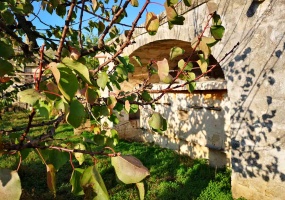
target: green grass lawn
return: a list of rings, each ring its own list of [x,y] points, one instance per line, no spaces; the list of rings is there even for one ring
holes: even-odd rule
[[[205,160],[193,160],[188,157],[179,155],[172,150],[164,149],[152,144],[132,143],[121,141],[115,148],[115,151],[120,152],[125,155],[129,154],[134,156],[141,160],[144,165],[150,170],[150,176],[145,179],[146,194],[145,199],[152,200],[189,200],[193,199],[206,200],[225,200],[232,199],[231,191],[230,178],[231,172],[226,169],[215,169],[210,167]],[[31,150],[28,155],[23,161],[18,172],[20,177],[23,190],[21,199],[25,200],[30,199],[54,199],[46,184],[46,168],[35,151]],[[106,185],[111,199],[116,200],[128,200],[139,199],[135,184],[127,185],[117,182],[114,170],[108,157],[98,156],[96,164]],[[66,200],[77,199],[84,199],[84,196],[76,196],[71,193],[71,187],[69,180],[73,169],[68,161],[57,173],[57,195],[55,199],[62,199]],[[6,129],[11,128],[14,123],[18,126],[24,125],[28,120],[28,113],[6,113],[0,125],[0,129]],[[73,130],[69,125],[65,124],[62,128],[57,129],[57,133],[55,138],[76,142],[79,138],[73,134]],[[3,168],[17,169],[18,162],[19,158],[16,154],[15,156],[4,156],[0,157],[0,167]],[[35,135],[43,133],[45,127],[33,129],[31,134]],[[93,163],[90,158],[83,163],[83,168]],[[73,162],[76,167],[80,167],[78,163],[74,158]],[[14,133],[15,137],[19,137],[20,133]],[[43,120],[37,116],[36,121]]]

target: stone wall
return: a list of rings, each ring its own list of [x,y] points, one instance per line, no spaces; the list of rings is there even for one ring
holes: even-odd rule
[[[219,60],[239,42],[238,48],[221,63],[227,85],[227,94],[219,104],[229,102],[227,113],[219,117],[211,119],[217,111],[192,111],[193,109],[187,107],[188,100],[192,102],[196,94],[192,94],[193,99],[182,99],[190,95],[183,94],[183,98],[178,94],[168,94],[157,108],[162,111],[174,127],[170,127],[170,131],[161,136],[149,132],[144,133],[144,138],[167,147],[171,146],[178,151],[184,151],[192,155],[208,155],[198,148],[193,151],[194,139],[198,145],[205,147],[211,140],[215,134],[208,131],[209,137],[204,134],[203,130],[210,130],[206,126],[220,122],[219,127],[225,127],[229,124],[229,129],[224,129],[223,134],[230,135],[232,178],[232,190],[234,199],[243,196],[248,199],[275,199],[285,199],[283,192],[285,188],[285,130],[284,117],[285,109],[284,105],[285,95],[285,73],[284,69],[285,63],[284,53],[285,49],[285,0],[266,0],[262,1],[248,0],[214,0],[218,5],[218,12],[221,16],[226,30],[223,40],[211,51],[214,57]],[[186,24],[182,26],[177,26],[168,31],[167,24],[162,24],[156,36],[150,37],[139,28],[134,44],[126,49],[125,54],[134,55],[142,50],[141,47],[153,44],[157,48],[150,48],[142,49],[146,52],[144,59],[152,59],[153,52],[159,52],[163,53],[166,47],[162,41],[169,39],[178,41],[173,45],[178,45],[180,41],[189,42],[202,30],[207,14],[206,1],[195,0],[196,7],[184,14]],[[147,121],[148,112],[142,111],[140,125],[147,130],[147,126],[143,123]],[[178,100],[176,110],[173,103],[169,107],[166,103],[173,102]],[[225,141],[225,146],[227,140],[220,137],[217,144],[221,146],[221,141]],[[184,113],[188,121],[178,120]],[[191,128],[196,126],[195,120],[199,120],[197,128]],[[186,141],[184,144],[180,143],[180,139]],[[198,131],[194,135],[190,131]],[[185,133],[192,135],[185,137]]]
[[[121,112],[120,119],[120,123],[115,127],[118,132],[120,137],[128,140],[135,141],[152,142],[162,147],[172,149],[181,154],[188,155],[193,158],[201,158],[208,159],[211,165],[217,167],[221,167],[226,165],[230,166],[230,138],[229,134],[230,128],[230,103],[227,94],[226,85],[224,81],[205,81],[197,83],[197,88],[195,92],[190,94],[186,88],[181,88],[173,92],[167,94],[155,104],[155,111],[161,113],[168,123],[168,129],[162,134],[154,133],[148,125],[148,120],[153,111],[148,105],[140,108],[140,114],[139,119],[130,119],[127,114]],[[152,89],[160,89],[166,86],[161,84],[154,84]],[[154,99],[158,94],[152,94]]]

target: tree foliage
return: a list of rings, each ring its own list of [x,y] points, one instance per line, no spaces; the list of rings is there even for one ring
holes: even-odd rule
[[[0,155],[19,153],[24,160],[24,149],[34,149],[41,158],[47,169],[47,186],[56,196],[56,172],[65,163],[69,161],[74,169],[70,181],[72,188],[72,192],[78,195],[85,195],[87,199],[110,199],[96,164],[87,168],[74,168],[72,162],[73,155],[80,165],[84,162],[86,154],[93,156],[100,155],[110,156],[119,180],[127,184],[136,183],[139,190],[140,197],[143,198],[145,189],[141,181],[150,174],[140,161],[131,156],[125,156],[115,152],[108,153],[110,146],[115,145],[118,139],[117,131],[102,123],[102,118],[106,118],[114,124],[119,124],[117,114],[121,112],[136,113],[140,105],[148,105],[154,108],[154,103],[160,99],[166,92],[187,85],[190,93],[195,89],[195,81],[209,72],[217,65],[209,65],[209,57],[211,53],[211,47],[221,40],[225,30],[221,23],[221,18],[216,12],[216,4],[209,3],[209,13],[205,27],[202,31],[192,42],[192,54],[178,62],[179,69],[174,77],[170,73],[168,62],[166,58],[160,61],[151,60],[147,66],[143,66],[138,56],[133,58],[140,66],[148,68],[149,76],[135,91],[122,92],[107,97],[102,94],[105,89],[111,92],[116,89],[120,90],[122,82],[129,80],[129,74],[134,72],[134,66],[131,62],[129,57],[121,55],[122,51],[130,44],[139,19],[145,15],[145,30],[151,35],[157,34],[159,27],[159,17],[151,12],[147,12],[147,8],[152,2],[146,0],[131,25],[120,23],[128,14],[126,9],[131,6],[137,7],[143,1],[133,0],[119,1],[115,0],[111,6],[109,1],[87,0],[36,0],[32,1],[22,0],[2,0],[0,4],[0,87],[1,98],[0,109],[17,99],[32,106],[27,126],[21,130],[22,134],[16,138],[11,136],[12,131],[20,129],[6,130],[0,130]],[[56,129],[64,120],[75,128],[79,127],[91,115],[94,131],[90,135],[88,139],[84,138],[81,143],[68,145],[65,141],[52,140],[57,133]],[[10,183],[0,189],[0,194],[10,195],[15,199],[19,198],[20,187],[17,172],[6,169],[0,169],[0,182],[6,181]],[[176,8],[177,0],[166,0],[164,5],[170,30],[174,25],[183,25],[184,17],[178,14]],[[47,120],[44,124],[50,127],[40,136],[29,136],[30,129],[33,125],[33,119],[36,113],[42,116]],[[167,129],[167,122],[160,113],[153,111],[153,115],[148,120],[151,130],[161,133]],[[161,91],[157,98],[151,98],[149,86],[149,78],[157,73],[160,81],[169,85]],[[38,12],[44,12],[61,17],[66,23],[62,26],[47,24],[39,18]],[[24,82],[19,76],[28,63],[35,63],[39,66],[33,75],[33,81],[29,83]],[[174,46],[170,51],[170,60],[185,53],[184,49]],[[128,28],[124,42],[118,39],[121,25]],[[103,63],[99,63],[95,55],[101,53],[112,55]],[[192,71],[194,62],[201,68],[201,76],[196,76]],[[43,30],[39,30],[33,19],[39,19],[47,28]],[[89,143],[102,147],[101,151],[93,151]],[[82,23],[85,15],[93,16],[88,23]],[[179,85],[173,85],[177,79],[183,79],[183,83]],[[187,6],[191,6],[191,1],[185,0],[181,3]],[[197,60],[190,60],[194,54],[199,56]],[[3,174],[6,170],[11,174],[10,178]],[[78,29],[72,28],[73,23],[78,23]],[[112,62],[116,65],[112,68],[108,65]],[[40,45],[39,41],[44,41],[44,45]],[[41,9],[35,7],[40,4]],[[9,188],[16,187],[16,191]]]

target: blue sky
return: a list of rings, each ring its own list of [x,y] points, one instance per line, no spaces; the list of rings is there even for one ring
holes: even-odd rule
[[[42,2],[36,2],[34,3],[33,4],[35,13],[39,12],[38,16],[41,20],[42,21],[53,26],[56,25],[62,27],[64,26],[64,19],[63,19],[55,14],[50,14],[46,11],[40,9],[41,3]],[[127,9],[128,17],[123,19],[121,22],[122,23],[131,25],[132,22],[135,18],[143,5],[145,1],[143,1],[139,0],[139,7],[134,7],[130,5],[129,5]],[[161,13],[164,9],[163,5],[165,1],[166,0],[155,0],[148,6],[147,11],[149,12],[153,12],[157,14]],[[49,28],[49,27],[43,24],[36,18],[32,15],[29,17],[29,21],[30,20],[34,19],[33,22],[37,29],[45,29]],[[145,20],[146,12],[142,15],[142,17],[139,21],[138,25],[139,25],[143,24]],[[121,27],[119,26],[120,31],[124,32],[123,31],[128,29],[128,27]],[[93,16],[88,14],[82,19],[85,20],[90,18]],[[79,24],[72,25],[74,29],[78,29]],[[113,4],[111,3],[114,1],[110,1],[109,5],[107,6],[111,8]],[[89,20],[86,20],[83,25],[87,25]],[[76,20],[78,23],[79,19],[79,12]],[[98,21],[96,17],[91,20]],[[41,45],[41,41],[39,41],[39,45]]]

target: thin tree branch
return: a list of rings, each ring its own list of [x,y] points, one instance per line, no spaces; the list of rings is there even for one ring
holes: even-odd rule
[[[19,147],[20,147],[22,146],[24,141],[26,138],[28,133],[29,133],[33,119],[34,115],[35,117],[36,112],[34,108],[33,107],[31,114],[30,112],[28,124],[26,128],[24,133],[22,134],[20,138]]]
[[[99,49],[102,49],[103,48],[105,44],[104,43],[104,39],[111,28],[115,23],[115,22],[120,16],[127,7],[129,3],[129,0],[126,0],[126,1],[122,7],[113,17],[111,21],[107,27],[106,25],[106,27],[98,41],[98,45]]]
[[[85,0],[82,1],[82,6],[80,15],[79,26],[79,40],[80,48],[82,51],[83,46],[82,41],[82,21],[84,10]]]
[[[69,27],[69,23],[70,23],[72,17],[72,13],[74,9],[76,0],[72,0],[69,11],[67,17],[66,22],[65,20],[65,25],[63,29],[62,36],[60,40],[60,41],[57,52],[57,61],[60,62],[61,58],[61,54],[64,44],[66,35]]]
[[[52,120],[45,122],[38,123],[34,124],[30,124],[30,128],[40,127],[44,126],[48,126],[54,124],[56,124],[60,122],[64,119],[64,115],[62,113],[59,117],[53,120]],[[15,132],[22,131],[28,128],[26,127],[16,127],[9,130],[0,130],[0,134],[9,134]]]

